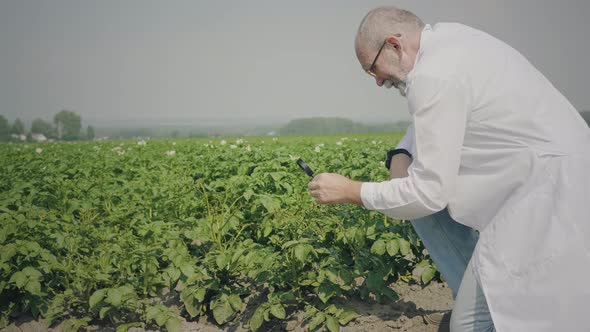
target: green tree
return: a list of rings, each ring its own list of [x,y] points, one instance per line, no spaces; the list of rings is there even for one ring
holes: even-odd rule
[[[47,137],[55,137],[56,135],[55,130],[51,123],[38,118],[39,119],[35,119],[32,123],[31,130],[32,133],[37,133],[42,134]]]
[[[54,123],[56,127],[57,133],[57,138],[65,140],[75,140],[80,138],[81,124],[81,116],[72,111],[62,110],[54,116]]]
[[[8,121],[4,116],[0,115],[0,140],[8,140],[10,136],[10,131],[11,129]]]
[[[95,132],[93,127],[89,125],[87,128],[87,139],[89,140],[93,140],[95,137]]]
[[[11,129],[11,134],[16,134],[18,135],[25,134],[25,128],[23,123],[18,117],[13,124],[12,128]]]

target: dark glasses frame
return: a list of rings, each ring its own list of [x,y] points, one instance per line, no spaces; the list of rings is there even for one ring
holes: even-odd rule
[[[367,74],[368,74],[373,77],[374,77],[378,76],[373,72],[376,63],[384,47],[387,42],[387,37],[383,42],[373,61],[371,65],[368,69],[365,70]],[[401,34],[397,33],[399,34],[394,34],[394,36],[399,37],[401,37]]]

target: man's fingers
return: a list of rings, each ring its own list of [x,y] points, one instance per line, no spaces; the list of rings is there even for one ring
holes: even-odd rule
[[[319,190],[313,190],[311,191],[310,192],[311,196],[315,199],[315,203],[320,204],[328,204],[332,203],[328,200],[328,197]]]
[[[320,197],[317,198],[315,198],[315,203],[318,204],[332,204],[334,203],[324,198]]]
[[[317,194],[316,196],[311,195],[314,197],[316,205],[317,204],[323,204],[324,202],[324,201],[321,196],[322,195]]]
[[[326,203],[325,194],[324,196],[320,190],[312,190],[311,189],[310,194],[315,200],[315,203],[320,204],[324,204]]]
[[[326,204],[327,202],[325,195],[325,193],[322,193],[320,182],[320,180],[326,175],[318,174],[308,183],[308,188],[311,196],[314,197],[316,203],[319,204]]]

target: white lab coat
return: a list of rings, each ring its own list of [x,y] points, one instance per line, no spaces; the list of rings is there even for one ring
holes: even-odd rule
[[[590,331],[590,288],[588,284],[590,273],[590,130],[578,112],[559,91],[516,50],[485,33],[460,24],[440,23],[431,28],[428,24],[422,33],[420,47],[414,67],[408,76],[406,92],[413,121],[400,146],[410,147],[414,159],[408,170],[409,176],[379,183],[362,183],[361,198],[365,207],[398,219],[413,219],[431,214],[447,207],[450,215],[457,221],[480,231],[480,238],[474,252],[473,261],[475,272],[484,292],[496,328],[498,332],[547,331]]]

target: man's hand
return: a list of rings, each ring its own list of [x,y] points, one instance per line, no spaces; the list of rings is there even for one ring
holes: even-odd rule
[[[309,181],[308,188],[311,195],[316,199],[316,203],[323,204],[331,204],[348,203],[357,204],[363,207],[360,192],[362,182],[354,181],[338,174],[332,173],[323,173],[316,175],[310,183]]]
[[[324,173],[316,175],[308,185],[308,187],[311,195],[315,198],[317,203],[322,204],[332,204],[351,203],[363,206],[360,193],[362,182],[354,181],[338,174],[332,173]],[[398,154],[392,157],[390,168],[390,178],[400,178],[409,176],[407,170],[413,159],[404,154]]]
[[[391,161],[390,168],[390,179],[407,177],[408,175],[407,169],[412,162],[412,158],[402,153],[400,153],[393,156]]]

